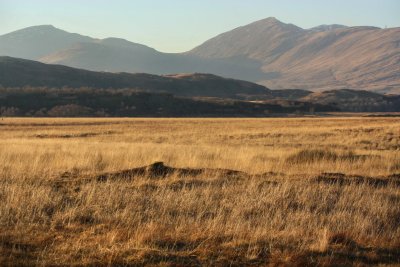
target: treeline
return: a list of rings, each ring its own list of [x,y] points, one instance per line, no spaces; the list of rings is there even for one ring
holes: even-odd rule
[[[86,87],[80,88],[60,88],[62,89],[43,87],[0,88],[0,116],[9,116],[50,117],[148,117],[212,117],[221,116],[225,117],[248,116],[266,116],[277,113],[302,113],[336,111],[335,107],[324,105],[293,101],[272,101],[268,103],[259,103],[230,100],[196,99],[179,97],[166,93],[153,93],[131,89],[95,89]]]
[[[337,101],[337,103],[329,103],[337,106],[343,111],[348,112],[400,112],[400,96],[383,96],[378,98],[362,99],[353,99]]]

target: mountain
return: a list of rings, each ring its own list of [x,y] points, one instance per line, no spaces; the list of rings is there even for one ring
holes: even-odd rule
[[[51,25],[43,25],[37,26],[30,27],[10,33],[0,36],[0,56],[5,56],[16,57],[35,60],[52,53],[59,51],[79,42],[94,42],[95,39],[77,34],[71,33],[58,29]]]
[[[322,92],[316,92],[304,97],[300,100],[316,103],[323,105],[332,105],[338,107],[341,111],[358,112],[400,112],[400,95],[383,95],[371,92],[365,91],[354,90],[346,89],[340,90],[329,90]]]
[[[394,93],[400,91],[400,28],[382,29],[374,27],[349,27],[341,25],[322,25],[306,30],[292,24],[286,24],[274,18],[267,18],[219,35],[190,51],[182,54],[161,53],[152,48],[117,38],[96,39],[63,31],[52,26],[38,26],[28,28],[0,36],[0,55],[4,55],[42,61],[46,63],[64,65],[96,71],[123,72],[142,72],[160,75],[175,73],[210,73],[224,77],[245,80],[258,83],[274,89],[300,89],[318,91],[336,89],[356,88],[385,93]]]
[[[242,58],[235,58],[223,60],[206,58],[190,55],[162,53],[148,47],[134,46],[121,46],[100,41],[93,43],[79,43],[68,48],[46,56],[39,59],[39,61],[50,64],[59,64],[68,66],[96,71],[127,72],[133,73],[138,72],[160,75],[175,73],[188,73],[203,72],[216,74],[221,76],[235,78],[243,76],[247,77],[247,80],[256,80],[264,76],[259,69],[259,64],[255,64],[250,60]]]
[[[112,88],[116,89],[127,88],[135,89],[152,92],[166,92],[177,96],[196,97],[211,97],[241,99],[250,96],[266,99],[271,95],[271,91],[263,86],[249,82],[223,78],[218,76],[207,74],[194,74],[161,76],[138,73],[137,74],[121,73],[95,72],[58,65],[50,65],[34,61],[19,59],[8,57],[0,57],[0,85],[4,87],[23,87],[25,86],[38,87],[42,86],[59,88],[66,87],[71,87],[75,88],[86,87],[103,89]]]
[[[126,72],[133,72],[148,73],[160,75],[174,73],[184,73],[204,72],[232,78],[245,77],[249,80],[260,80],[265,75],[259,70],[260,65],[252,60],[240,57],[222,60],[206,58],[185,54],[163,53],[149,47],[122,39],[116,38],[96,39],[64,31],[48,25],[31,27],[0,36],[0,55],[40,61],[44,63],[63,65],[95,71]]]
[[[260,64],[260,68],[266,77],[258,82],[272,88],[295,88],[317,90],[344,88],[353,88],[373,90],[388,92],[400,87],[400,28],[384,29],[373,27],[346,27],[338,25],[328,26],[321,26],[307,30],[288,24],[283,23],[273,18],[268,18],[217,36],[189,52],[188,54],[211,58],[226,59],[239,56],[250,59]]]
[[[134,72],[159,73],[157,61],[160,54],[155,50],[142,45],[130,44],[125,44],[120,42],[115,39],[108,39],[95,42],[77,43],[65,49],[50,54],[40,58],[39,61],[51,64],[57,64],[97,71],[106,71],[111,70],[114,72],[119,72],[127,70]]]
[[[292,24],[285,24],[279,21],[275,18],[269,18],[241,27],[237,28],[231,31],[217,36],[207,41],[203,44],[188,53],[191,54],[211,58],[229,58],[239,56],[244,56],[259,61],[272,62],[283,53],[292,48],[303,36],[304,30]]]

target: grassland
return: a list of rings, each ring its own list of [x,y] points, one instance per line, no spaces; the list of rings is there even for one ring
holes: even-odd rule
[[[370,265],[395,266],[400,264],[400,120],[396,118],[354,118],[230,119],[5,119],[0,122],[0,265],[48,265],[137,266],[145,264],[159,266],[247,266],[305,266]],[[159,161],[170,167],[155,168],[161,164],[143,167]]]

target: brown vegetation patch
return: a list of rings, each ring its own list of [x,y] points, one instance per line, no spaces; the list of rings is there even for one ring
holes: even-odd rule
[[[220,187],[234,185],[246,178],[251,178],[260,179],[258,186],[259,190],[276,186],[280,184],[277,179],[279,177],[284,177],[285,173],[268,172],[260,174],[252,175],[245,172],[227,169],[193,168],[177,168],[168,166],[161,162],[156,162],[150,165],[121,171],[105,173],[96,175],[84,175],[75,169],[63,173],[54,179],[51,183],[54,190],[65,190],[79,192],[81,188],[78,186],[84,182],[98,181],[96,182],[115,181],[132,181],[138,177],[148,178],[154,180],[166,179],[170,177],[183,178],[185,180],[178,180],[168,184],[167,187],[173,190],[192,189],[202,187]],[[371,177],[356,175],[347,175],[343,173],[321,173],[312,180],[316,182],[325,184],[345,186],[354,184],[358,185],[363,184],[375,187],[393,186],[400,187],[400,174],[392,174],[388,176]],[[157,190],[158,185],[152,184],[145,184],[140,187],[143,190],[148,190],[152,191]],[[214,179],[202,180],[204,179],[186,179],[204,176]],[[300,176],[307,177],[307,173]],[[264,180],[267,178],[273,178],[270,180]],[[68,184],[67,189],[64,184]],[[300,177],[296,175],[293,177]]]
[[[293,262],[298,264],[287,264],[282,266],[333,266],[379,266],[383,265],[396,266],[400,263],[400,255],[397,249],[378,249],[359,246],[355,249],[344,246],[345,247],[330,248],[325,252],[305,252],[302,254],[292,256]]]
[[[199,169],[187,168],[176,168],[167,166],[162,162],[157,162],[150,165],[142,167],[125,170],[111,173],[107,173],[99,175],[96,177],[98,181],[116,180],[120,179],[127,180],[133,179],[134,177],[141,176],[147,177],[153,179],[162,179],[174,175],[181,177],[193,177],[205,174],[213,174],[221,176],[226,178],[247,176],[249,175],[244,172],[226,169],[211,169],[203,168]]]
[[[180,191],[184,189],[191,190],[197,188],[201,188],[208,187],[213,188],[217,187],[232,186],[236,184],[241,181],[242,181],[241,177],[236,177],[232,178],[222,177],[224,178],[219,178],[207,181],[203,180],[181,180],[171,183],[166,187],[175,191]]]
[[[83,133],[69,134],[38,134],[33,136],[36,138],[42,139],[53,138],[59,138],[63,139],[63,138],[67,139],[74,138],[85,138],[98,136],[105,135],[109,135],[117,133],[112,131],[111,131],[108,131],[100,133],[90,132]]]
[[[180,191],[184,189],[190,190],[196,188],[211,186],[212,183],[200,180],[188,180],[190,181],[179,180],[168,185],[167,188],[168,188],[175,191]]]
[[[28,266],[37,259],[38,253],[50,245],[54,237],[53,235],[49,234],[43,234],[41,231],[39,235],[35,235],[35,231],[30,231],[27,229],[16,231],[4,228],[0,233],[0,265],[5,266]],[[25,234],[21,234],[22,231]]]
[[[386,177],[369,177],[354,175],[348,175],[341,173],[323,173],[316,177],[315,181],[319,183],[332,184],[343,186],[344,185],[363,184],[375,187],[382,187],[386,186],[391,185],[398,187],[400,186],[400,180],[398,179],[398,175],[394,174]]]
[[[373,156],[369,155],[357,155],[352,152],[347,152],[340,154],[336,152],[328,150],[316,149],[306,149],[298,152],[288,157],[286,160],[287,163],[295,164],[312,163],[322,161],[348,161],[352,162],[359,161],[366,161],[368,158],[379,157],[374,155]]]

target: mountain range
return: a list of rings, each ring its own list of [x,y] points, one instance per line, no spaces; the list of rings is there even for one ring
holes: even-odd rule
[[[389,112],[400,111],[400,95],[385,95],[368,91],[343,89],[318,92],[297,89],[283,90],[272,90],[261,85],[245,81],[225,78],[210,74],[196,73],[192,74],[158,75],[135,73],[120,73],[96,72],[59,65],[51,65],[29,60],[7,57],[0,57],[0,108],[6,110],[5,114],[9,114],[17,109],[24,112],[16,115],[43,114],[42,109],[53,110],[48,114],[70,114],[71,105],[81,112],[76,115],[85,115],[87,111],[91,109],[90,115],[105,114],[112,116],[229,116],[260,116],[272,113],[315,112],[322,111]],[[131,110],[132,106],[136,108]],[[130,105],[126,106],[129,101]]]
[[[297,26],[281,22],[274,18],[267,18],[222,34],[211,39],[190,51],[178,54],[164,53],[143,45],[116,38],[97,39],[64,31],[48,25],[30,27],[0,36],[0,55],[40,61],[44,63],[58,64],[95,71],[143,73],[162,75],[174,73],[209,73],[225,77],[254,82],[272,89],[303,89],[315,91],[338,89],[351,89],[366,90],[384,93],[400,93],[400,28],[382,29],[374,27],[349,27],[341,25],[324,25],[309,29],[303,29]]]

